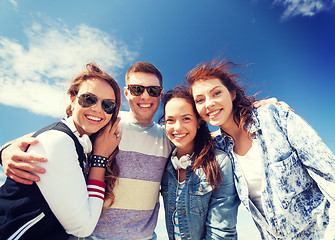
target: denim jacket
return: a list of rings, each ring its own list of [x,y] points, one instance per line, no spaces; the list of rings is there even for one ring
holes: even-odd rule
[[[228,156],[220,150],[216,150],[215,155],[223,176],[223,181],[219,188],[215,190],[206,182],[206,176],[201,167],[193,173],[190,165],[186,170],[186,174],[185,185],[179,198],[178,207],[177,211],[178,215],[180,231],[182,239],[190,239],[194,240],[201,239],[237,239],[236,231],[237,211],[240,202],[237,195],[232,174],[232,167]],[[164,202],[166,226],[168,233],[169,239],[174,239],[174,233],[173,214],[176,209],[176,205],[177,177],[171,161],[169,161],[162,179],[161,190]]]
[[[252,139],[259,143],[263,151],[262,165],[263,169],[261,198],[264,210],[264,217],[249,199],[248,188],[240,167],[238,161],[234,158],[233,149],[234,144],[233,139],[222,130],[220,135],[215,138],[215,143],[217,147],[227,152],[232,162],[235,183],[239,197],[246,208],[251,214],[253,219],[261,233],[263,239],[335,239],[335,212],[334,208],[335,192],[335,156],[323,142],[316,132],[300,117],[293,112],[277,105],[267,105],[253,111],[253,123],[249,129],[256,136]]]

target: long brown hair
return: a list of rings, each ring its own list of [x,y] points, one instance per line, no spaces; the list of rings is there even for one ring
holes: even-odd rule
[[[114,78],[109,75],[101,70],[95,63],[89,63],[85,65],[87,70],[79,74],[73,79],[71,85],[68,90],[67,93],[72,96],[77,96],[80,87],[83,82],[90,80],[102,80],[107,82],[113,89],[115,94],[117,107],[115,112],[112,117],[110,121],[113,125],[114,124],[118,116],[120,110],[121,102],[121,94],[120,89],[117,83]],[[112,191],[116,183],[117,178],[119,174],[119,169],[117,163],[116,165],[115,156],[118,152],[118,148],[116,148],[109,158],[106,170],[105,178],[106,188],[105,195],[105,199],[107,199],[111,202],[109,206],[113,204],[115,197]],[[72,116],[72,112],[71,105],[69,105],[66,110],[67,116]],[[101,129],[97,133],[91,134],[90,138],[93,143],[99,132],[103,130]]]
[[[235,100],[233,102],[233,108],[234,120],[240,129],[248,130],[246,126],[252,123],[252,114],[253,104],[255,100],[254,96],[249,96],[245,93],[245,89],[238,84],[237,80],[241,78],[243,75],[231,73],[230,70],[240,65],[232,62],[226,59],[220,60],[215,60],[197,65],[196,67],[187,73],[186,78],[187,83],[191,90],[194,83],[201,80],[202,81],[209,80],[215,78],[219,79],[222,83],[231,93],[235,92],[236,94]]]
[[[222,174],[218,164],[215,157],[215,149],[211,135],[206,122],[202,120],[196,109],[195,104],[193,98],[188,89],[184,86],[178,86],[173,89],[165,93],[162,99],[163,112],[164,112],[159,121],[161,124],[165,118],[165,106],[171,99],[176,98],[184,99],[186,101],[191,104],[194,112],[198,121],[201,121],[194,140],[194,155],[195,159],[192,166],[192,171],[195,172],[195,170],[201,167],[205,173],[207,182],[211,185],[214,189],[219,187],[222,181]]]

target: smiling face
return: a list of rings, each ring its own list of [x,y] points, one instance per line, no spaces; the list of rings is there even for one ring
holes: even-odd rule
[[[107,114],[102,108],[101,104],[102,100],[107,99],[112,99],[115,103],[116,99],[115,94],[113,88],[104,80],[91,79],[81,83],[79,89],[77,96],[71,96],[71,105],[73,108],[72,114],[73,120],[78,131],[80,135],[85,134],[90,135],[98,131],[103,127],[110,121],[113,114]],[[94,105],[90,107],[85,108],[80,106],[78,102],[78,96],[88,93],[93,94],[98,97],[98,102]]]
[[[193,97],[195,101],[196,107],[199,114],[206,122],[214,126],[219,126],[222,128],[227,125],[234,124],[233,109],[233,102],[235,98],[235,93],[230,93],[226,87],[222,84],[221,80],[217,78],[205,80],[198,80],[191,86]]]
[[[130,113],[135,120],[140,123],[145,123],[145,124],[153,122],[154,116],[159,106],[160,101],[163,94],[163,90],[160,95],[161,96],[155,97],[150,97],[146,89],[140,96],[135,96],[131,94],[127,87],[125,87],[124,92],[125,96],[129,103]],[[155,86],[160,86],[160,82],[156,75],[149,73],[140,72],[130,73],[127,83],[129,85]]]
[[[165,127],[166,135],[177,148],[177,155],[183,156],[181,155],[189,154],[193,152],[194,143],[194,139],[196,135],[199,124],[199,122],[193,109],[193,105],[182,98],[173,98],[167,102],[165,106]]]

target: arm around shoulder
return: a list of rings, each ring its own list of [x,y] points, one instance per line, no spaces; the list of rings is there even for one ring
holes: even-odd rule
[[[4,146],[1,151],[1,159],[4,171],[6,175],[15,181],[25,184],[31,184],[35,181],[37,181],[40,179],[37,177],[29,172],[35,172],[44,173],[44,169],[37,166],[34,162],[45,162],[46,158],[43,156],[34,154],[30,154],[25,152],[28,146],[36,144],[39,141],[36,139],[31,137],[31,134],[27,135],[12,141],[5,145]]]
[[[39,144],[31,147],[28,151],[46,155],[48,158],[48,162],[39,164],[46,169],[46,174],[40,175],[41,180],[37,184],[41,191],[51,210],[62,225],[67,233],[80,237],[86,237],[92,233],[100,216],[103,203],[103,198],[89,196],[83,172],[78,163],[78,156],[72,139],[66,134],[57,130],[53,130],[43,133],[38,136]],[[100,187],[104,190],[104,185]]]

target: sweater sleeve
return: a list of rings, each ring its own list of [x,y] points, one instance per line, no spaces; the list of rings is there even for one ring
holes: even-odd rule
[[[325,195],[329,200],[335,201],[335,156],[322,140],[315,130],[304,120],[301,117],[290,111],[287,111],[286,119],[287,129],[287,135],[290,143],[294,148],[297,152],[298,156],[302,163],[306,168],[309,174],[314,180],[318,185],[320,189]]]
[[[39,174],[40,180],[37,184],[52,211],[64,228],[68,234],[74,235],[78,237],[82,237],[89,236],[93,231],[100,216],[103,204],[105,188],[105,183],[95,180],[89,181],[87,186],[81,169],[79,165],[77,153],[72,139],[66,134],[57,130],[53,130],[42,133],[38,137],[39,143],[31,146],[28,150],[30,152],[35,152],[46,156],[48,160],[46,163],[37,163],[46,170],[46,174]]]

